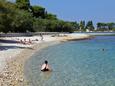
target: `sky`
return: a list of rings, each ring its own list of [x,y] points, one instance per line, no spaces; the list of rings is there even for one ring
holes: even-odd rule
[[[66,21],[75,21],[80,22],[81,20],[85,20],[86,22],[90,20],[92,20],[95,26],[96,26],[97,21],[98,22],[115,22],[115,0],[30,0],[31,5],[39,5],[45,8],[46,8],[46,9],[49,13],[56,14],[58,18]],[[10,1],[14,1],[16,0],[12,0]]]
[[[45,7],[48,12],[51,13],[56,14],[58,18],[66,21],[76,21],[80,22],[78,21],[83,20],[87,21],[91,20],[95,23],[100,22],[115,22],[115,0],[30,0],[32,6],[33,5],[39,5]]]

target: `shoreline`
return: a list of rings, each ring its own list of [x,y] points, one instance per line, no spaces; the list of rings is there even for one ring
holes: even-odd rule
[[[51,46],[55,44],[56,44],[67,41],[73,40],[88,39],[91,37],[88,35],[82,36],[78,35],[80,36],[76,38],[77,37],[72,36],[66,37],[68,36],[55,37],[55,39],[44,39],[45,41],[38,43],[36,43],[31,46],[28,47],[30,48],[26,48],[22,50],[13,58],[7,60],[7,63],[5,67],[1,73],[0,74],[0,82],[2,86],[7,86],[5,85],[10,86],[27,86],[29,82],[25,80],[27,79],[24,77],[24,65],[26,61],[30,58],[31,58],[31,57],[33,54],[41,49]],[[46,41],[47,40],[49,41]]]

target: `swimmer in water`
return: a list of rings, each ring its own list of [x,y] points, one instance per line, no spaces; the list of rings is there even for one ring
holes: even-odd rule
[[[102,51],[106,50],[104,49],[103,47]]]
[[[45,61],[41,68],[41,71],[46,72],[47,71],[51,71],[51,69],[48,64],[48,61],[46,59]]]

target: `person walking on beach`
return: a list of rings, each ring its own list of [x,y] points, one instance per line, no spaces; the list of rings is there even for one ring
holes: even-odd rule
[[[41,40],[43,40],[43,35],[40,33]]]
[[[51,71],[51,69],[48,64],[48,61],[46,59],[45,61],[41,68],[41,71],[46,72],[47,71]]]

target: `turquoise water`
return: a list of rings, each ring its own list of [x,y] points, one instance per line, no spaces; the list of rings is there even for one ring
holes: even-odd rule
[[[115,36],[97,36],[96,38],[89,40],[73,41],[64,43],[49,47],[40,51],[32,56],[32,58],[28,60],[25,66],[25,74],[27,78],[29,81],[29,85],[32,86],[115,86]],[[40,71],[41,64],[47,59],[49,62],[49,63],[53,70],[53,72],[48,72],[44,73]],[[104,51],[102,50],[103,48],[104,50]]]

